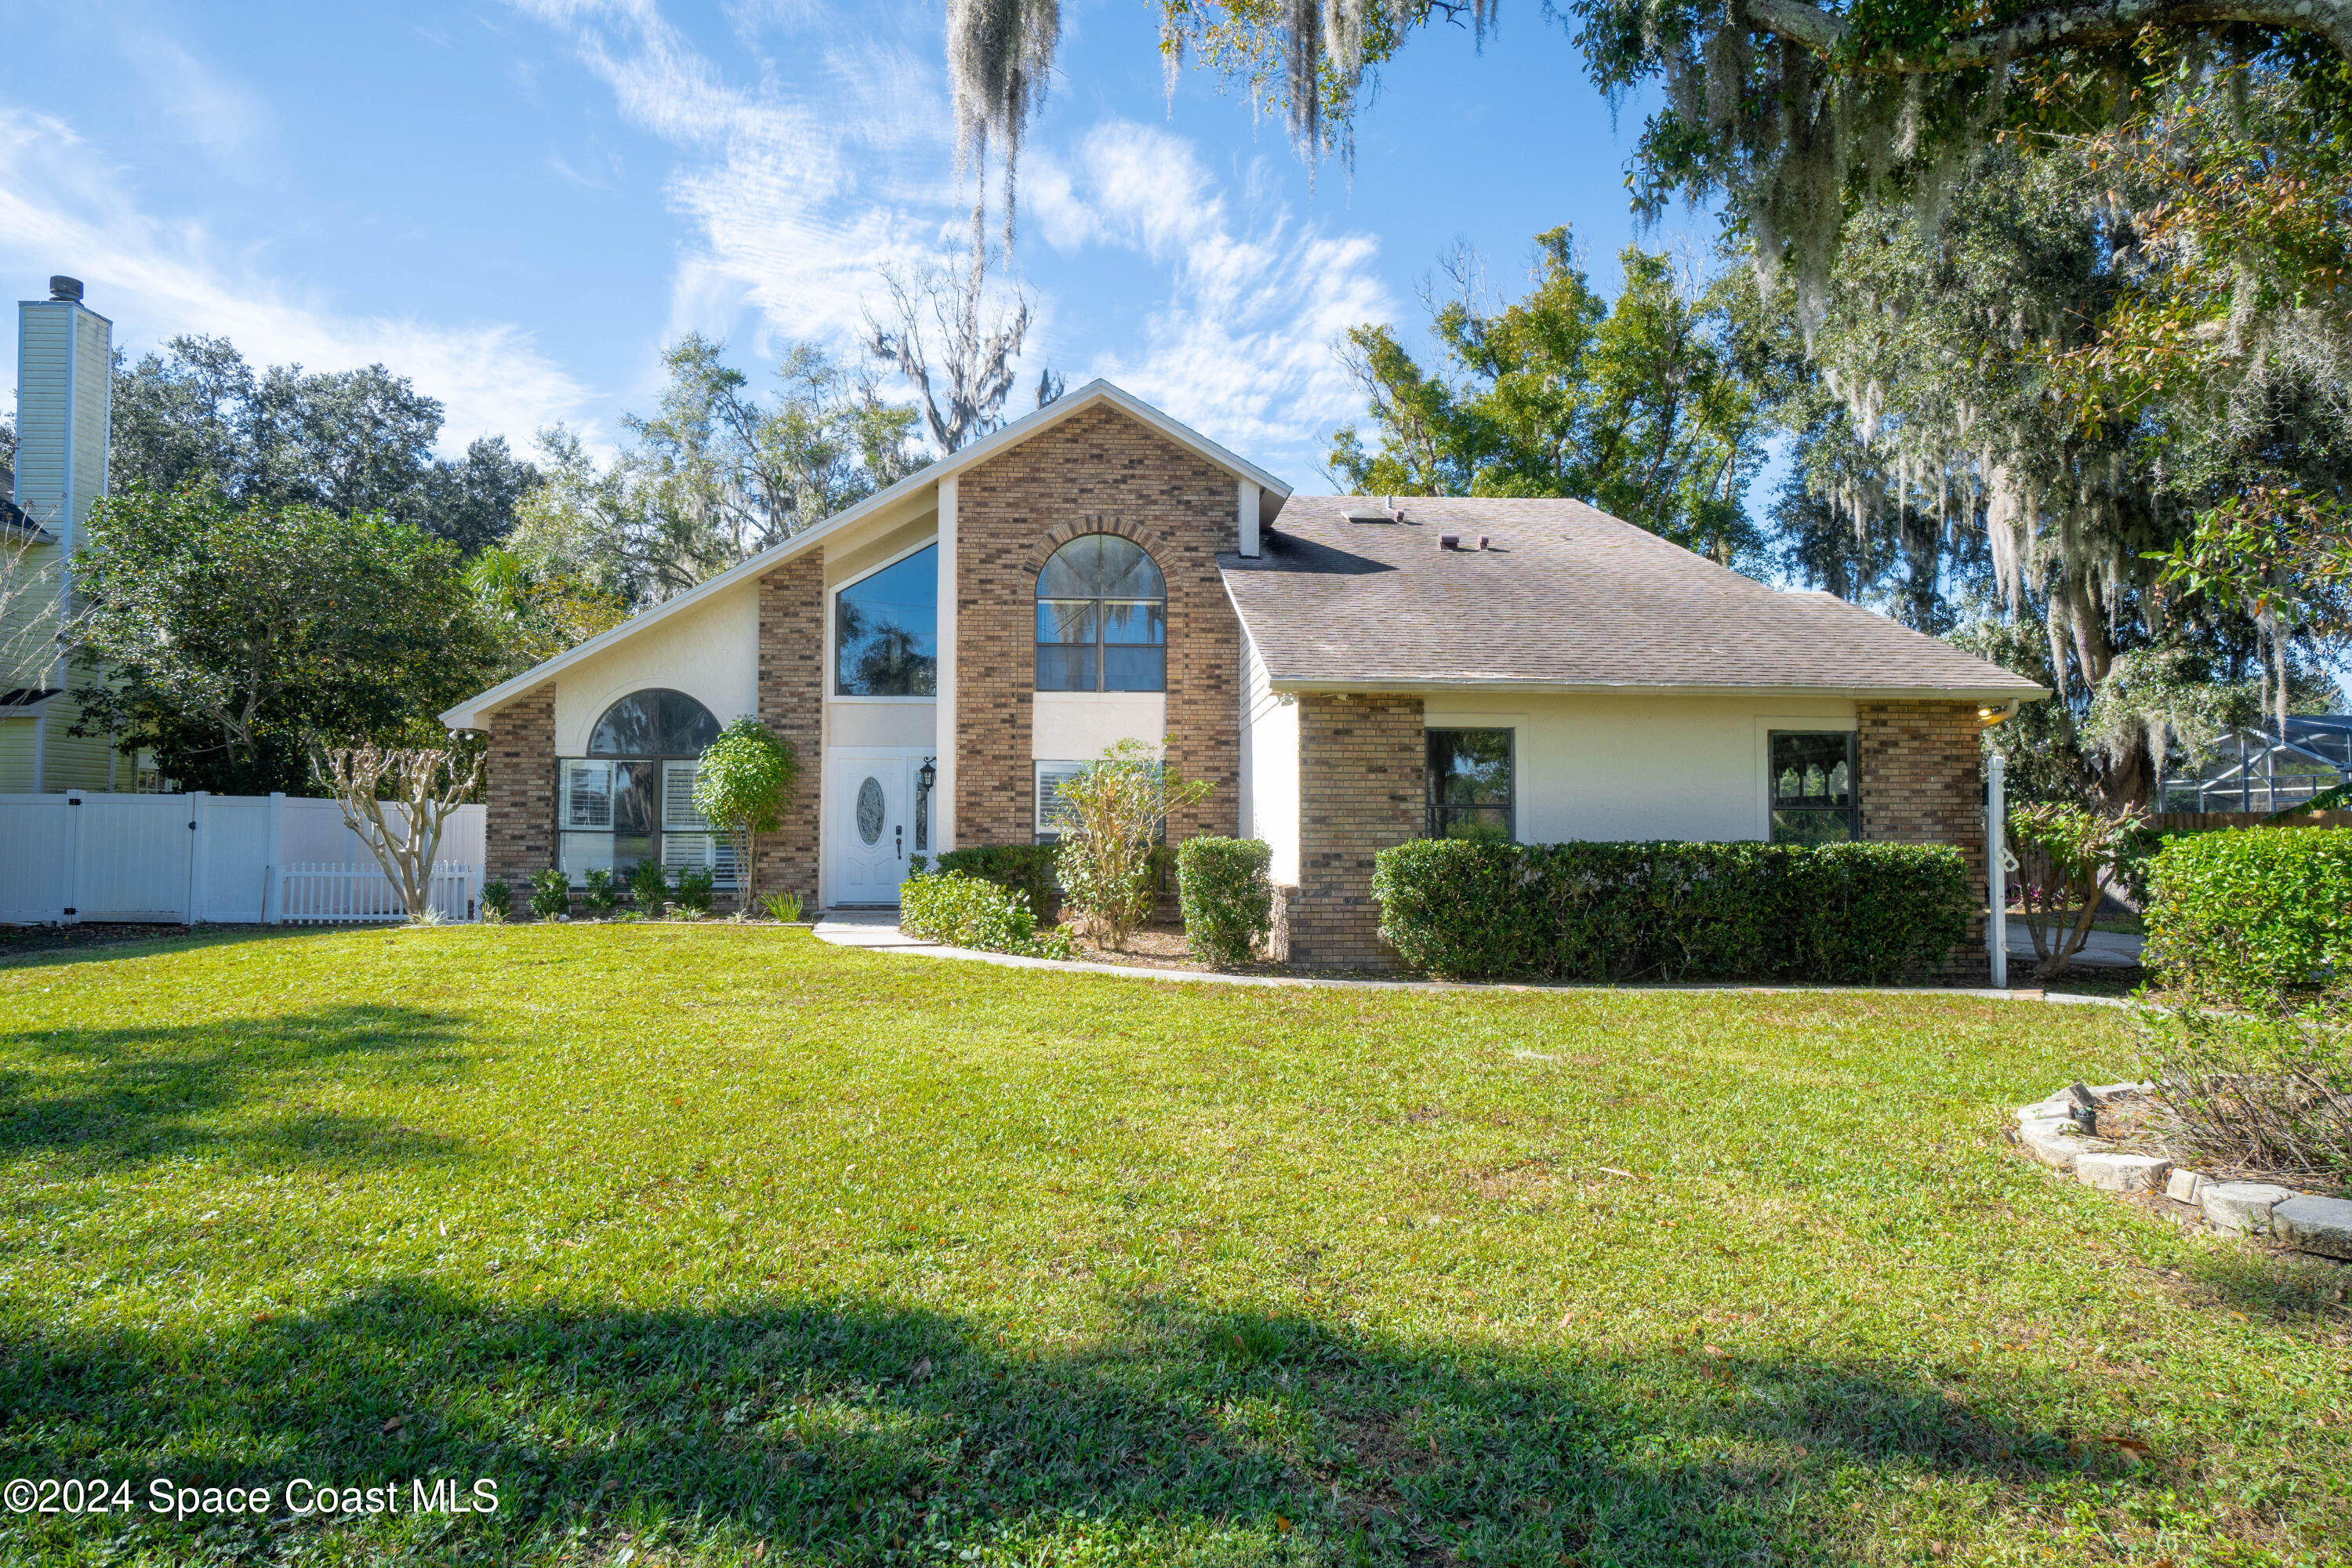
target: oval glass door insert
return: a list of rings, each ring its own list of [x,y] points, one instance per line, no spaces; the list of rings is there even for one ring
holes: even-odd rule
[[[876,844],[881,836],[886,812],[886,804],[883,787],[877,777],[868,776],[859,787],[856,804],[856,824],[862,841],[868,846]]]

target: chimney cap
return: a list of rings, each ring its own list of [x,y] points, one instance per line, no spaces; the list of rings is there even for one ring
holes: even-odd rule
[[[84,296],[84,286],[80,279],[64,275],[52,275],[49,279],[50,297],[54,300],[81,302]]]

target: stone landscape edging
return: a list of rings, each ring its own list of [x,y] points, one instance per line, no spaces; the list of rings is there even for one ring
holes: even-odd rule
[[[2118,1152],[2112,1142],[2095,1135],[2099,1108],[2149,1095],[2152,1083],[2125,1083],[2091,1087],[2078,1082],[2037,1103],[2018,1108],[2009,1135],[2035,1162],[2095,1190],[2123,1194],[2144,1194],[2174,1217],[2225,1235],[2265,1237],[2294,1250],[2339,1262],[2352,1262],[2352,1200],[2326,1197],[2273,1184],[2218,1179],[2161,1156]]]

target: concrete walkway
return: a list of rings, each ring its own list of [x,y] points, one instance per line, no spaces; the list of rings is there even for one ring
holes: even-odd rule
[[[1271,976],[1160,969],[1147,966],[1050,960],[957,948],[906,934],[898,929],[896,910],[834,910],[820,912],[813,929],[817,938],[833,945],[882,951],[915,956],[971,961],[1003,966],[1107,975],[1132,980],[1273,987],[1326,987],[1436,992],[1558,992],[1602,991],[1729,992],[1748,994],[1888,994],[2123,1006],[2120,999],[2027,991],[1935,987],[1701,984],[1651,984],[1625,985],[1479,983],[1312,976]]]
[[[2088,934],[2084,947],[2073,957],[2072,965],[2084,970],[2137,968],[2141,964],[2144,939],[2136,935],[2095,931]],[[2006,928],[2012,973],[2030,973],[2035,959],[2031,932],[2022,920],[2012,917]],[[2021,973],[2017,967],[2021,960],[2026,967]]]

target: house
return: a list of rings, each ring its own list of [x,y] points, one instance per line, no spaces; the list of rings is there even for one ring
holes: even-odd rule
[[[1309,497],[1117,387],[1098,380],[684,595],[447,711],[449,725],[489,733],[488,875],[515,882],[539,869],[717,863],[718,847],[689,805],[693,756],[724,720],[752,713],[797,747],[803,780],[791,821],[761,849],[760,885],[812,892],[823,906],[894,903],[910,856],[1052,835],[1056,782],[1122,738],[1161,742],[1174,767],[1216,786],[1169,835],[1243,834],[1270,842],[1295,960],[1341,966],[1381,962],[1370,877],[1378,849],[1429,832],[1564,838],[1863,838],[1958,844],[1982,876],[1979,731],[2040,687],[1829,595],[1774,591],[1575,501]]]
[[[71,734],[80,709],[73,694],[94,678],[64,657],[56,635],[73,601],[70,566],[92,504],[105,492],[110,422],[111,322],[85,306],[82,283],[70,277],[52,277],[47,299],[19,302],[16,456],[6,504],[0,504],[0,794],[134,788],[138,761],[110,746],[105,737]]]

